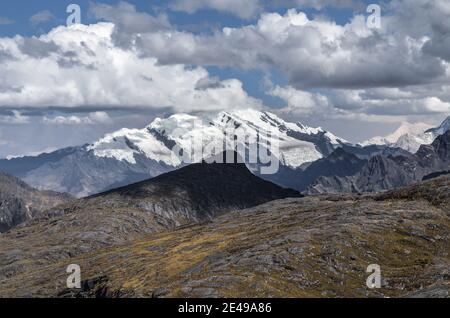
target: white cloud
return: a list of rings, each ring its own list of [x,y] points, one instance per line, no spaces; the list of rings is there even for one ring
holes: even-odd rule
[[[321,10],[329,6],[341,8],[361,8],[362,4],[361,1],[355,0],[274,0],[275,5],[278,6],[304,8],[313,8],[317,10]]]
[[[244,19],[248,19],[256,15],[262,8],[262,3],[258,0],[244,0],[246,1],[238,0],[176,0],[170,4],[170,9],[177,11],[181,11],[189,13],[193,13],[202,9],[211,9],[230,13]]]
[[[200,35],[171,29],[141,32],[128,39],[143,56],[155,57],[160,65],[212,65],[269,71],[276,68],[288,77],[288,86],[272,89],[269,93],[286,101],[286,111],[294,111],[305,114],[312,114],[323,108],[334,110],[328,115],[349,116],[365,114],[369,116],[397,116],[439,114],[448,112],[447,106],[450,101],[450,64],[445,61],[446,51],[433,52],[427,49],[438,25],[441,30],[446,30],[446,22],[435,23],[434,21],[450,21],[450,12],[446,9],[448,4],[441,1],[413,0],[412,2],[394,1],[383,8],[383,29],[369,29],[366,25],[366,16],[356,14],[349,23],[342,25],[322,17],[309,18],[305,13],[292,9],[283,15],[278,13],[263,13],[256,23],[241,27],[224,29],[211,35]],[[332,5],[353,7],[359,3],[352,1],[335,1]],[[295,1],[306,6],[313,5],[308,1]],[[322,7],[325,2],[316,2],[317,7]],[[314,93],[318,89],[321,93]]]
[[[385,115],[396,116],[446,114],[450,113],[450,103],[438,97],[431,97],[413,92],[408,90],[397,91],[396,95],[394,90],[389,92],[383,91],[370,90],[346,91],[343,90],[334,92],[333,101],[332,101],[336,108],[349,111],[371,115]]]
[[[96,112],[90,113],[88,118],[94,123],[108,123],[112,120],[108,114],[108,113],[100,111],[98,111]]]
[[[305,115],[322,114],[324,112],[331,111],[332,107],[327,97],[320,94],[307,92],[307,91],[298,90],[292,87],[283,87],[277,86],[270,90],[270,95],[278,97],[285,101],[287,105],[283,110],[283,112],[293,113]]]
[[[33,107],[59,106],[66,107],[89,106],[132,107],[142,107],[153,108],[170,107],[177,111],[213,110],[247,106],[259,107],[260,101],[249,97],[238,80],[221,81],[219,85],[201,90],[196,89],[196,84],[201,80],[209,77],[208,71],[201,67],[190,67],[182,65],[160,65],[156,58],[143,56],[131,46],[127,50],[117,46],[113,39],[114,25],[110,23],[99,23],[92,25],[74,25],[70,27],[61,26],[40,37],[31,39],[18,36],[11,38],[0,38],[0,48],[14,58],[6,59],[0,63],[1,82],[0,105],[11,108],[24,106]]]
[[[136,36],[136,42],[142,53],[156,57],[161,64],[187,64],[229,66],[250,69],[278,69],[287,75],[291,86],[301,89],[314,88],[342,88],[397,87],[430,83],[447,80],[446,73],[448,66],[435,56],[423,53],[422,49],[427,40],[425,33],[422,37],[410,37],[406,34],[398,33],[393,23],[385,23],[386,29],[375,30],[367,29],[365,16],[356,15],[350,23],[343,26],[322,18],[309,19],[306,14],[293,9],[282,15],[275,13],[264,13],[256,24],[237,28],[226,28],[212,35],[199,35],[171,30],[167,31],[146,32]]]
[[[301,8],[299,9],[312,8],[318,10],[322,10],[327,7],[349,8],[356,9],[362,9],[362,2],[358,0],[273,0],[269,1],[259,0],[186,0],[175,0],[169,3],[169,7],[173,10],[186,12],[191,14],[203,9],[211,9],[232,14],[243,19],[247,19],[255,17],[257,14],[269,9],[277,8]]]
[[[286,105],[280,112],[306,116],[313,116],[331,119],[345,118],[349,119],[358,117],[367,120],[375,120],[386,121],[387,116],[405,118],[409,116],[414,116],[437,115],[442,114],[446,115],[450,114],[450,102],[443,100],[443,97],[429,97],[411,90],[392,88],[383,88],[360,90],[345,90],[339,89],[327,90],[327,94],[315,93],[296,89],[290,86],[284,87],[276,86],[269,91],[270,95],[278,97],[285,101]],[[396,118],[388,121],[397,121],[400,119]]]
[[[68,116],[57,116],[53,117],[45,116],[41,119],[44,124],[69,125],[86,125],[103,124],[110,123],[112,120],[109,115],[105,112],[93,112],[86,116],[78,116],[74,115]]]
[[[30,156],[33,157],[41,155],[45,153],[51,153],[57,150],[58,150],[58,148],[52,147],[46,147],[48,148],[41,149],[37,151],[33,151],[24,153],[19,155],[12,155],[6,156],[6,159],[9,160],[17,158],[30,157]]]
[[[47,10],[43,10],[38,12],[32,16],[31,15],[30,20],[31,24],[36,25],[44,23],[54,19],[54,16],[51,11]]]
[[[161,14],[157,16],[153,16],[143,12],[138,12],[135,6],[124,1],[120,1],[116,6],[99,3],[90,2],[89,12],[98,19],[109,22],[113,22],[116,26],[122,32],[133,34],[134,33],[140,33],[152,31],[153,32],[163,30],[171,29],[172,27],[166,14]]]

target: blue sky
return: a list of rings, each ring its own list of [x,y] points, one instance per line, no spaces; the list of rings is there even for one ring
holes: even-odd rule
[[[47,31],[52,27],[64,23],[67,16],[66,11],[67,6],[72,3],[78,4],[82,9],[82,13],[83,23],[94,23],[96,20],[89,16],[88,11],[89,5],[93,0],[82,0],[74,1],[60,0],[56,1],[52,0],[41,0],[37,1],[21,0],[9,1],[0,1],[0,16],[14,20],[13,24],[0,26],[0,36],[11,36],[16,34],[27,35],[34,35]],[[130,0],[126,2],[134,4],[139,11],[148,12],[152,14],[163,11],[169,15],[171,22],[181,27],[187,26],[198,25],[202,26],[202,31],[205,31],[203,26],[208,24],[212,26],[228,26],[233,27],[253,23],[257,18],[243,20],[230,14],[208,9],[201,10],[192,14],[168,10],[168,0]],[[339,24],[347,23],[353,15],[354,9],[346,8],[327,7],[322,10],[302,7],[301,9],[309,15],[323,14],[330,17]],[[43,23],[39,27],[33,26],[30,22],[30,17],[39,12],[44,10],[48,10],[56,17],[47,23]],[[284,13],[287,7],[280,7],[271,9],[272,12]],[[118,0],[102,0],[97,2],[112,4],[116,4]],[[365,0],[360,3],[370,4],[375,1]]]

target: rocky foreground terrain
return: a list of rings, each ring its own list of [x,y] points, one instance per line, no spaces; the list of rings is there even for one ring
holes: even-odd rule
[[[8,296],[108,297],[384,297],[450,297],[450,177],[444,176],[416,185],[383,194],[358,196],[346,195],[328,195],[277,200],[253,208],[222,214],[216,218],[170,230],[164,230],[116,245],[73,255],[71,249],[53,254],[52,250],[59,249],[59,243],[49,242],[47,237],[71,232],[59,225],[60,219],[50,220],[46,227],[31,225],[27,228],[18,229],[0,237],[0,297]],[[81,265],[83,285],[81,290],[67,290],[65,283],[67,278],[66,269],[69,264]],[[368,264],[380,264],[383,276],[381,289],[367,289],[366,284]],[[25,250],[32,239],[34,245],[31,250]],[[73,213],[73,227],[78,221]]]
[[[147,234],[173,230],[180,226],[208,221],[221,214],[256,206],[272,200],[301,196],[298,192],[282,188],[255,176],[246,168],[245,164],[210,164],[202,163],[188,166],[152,179],[87,198],[73,201],[38,214],[26,223],[0,236],[0,281],[8,280],[12,277],[44,265],[81,254],[93,251],[99,248],[120,244]]]

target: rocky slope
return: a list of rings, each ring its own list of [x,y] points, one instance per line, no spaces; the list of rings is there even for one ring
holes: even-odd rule
[[[327,177],[329,178],[350,176],[356,174],[367,163],[367,159],[361,159],[357,156],[344,150],[343,148],[339,148],[327,157],[323,158],[304,166],[303,169],[295,169],[295,170],[284,167],[282,167],[277,176],[260,176],[263,178],[268,178],[278,184],[283,184],[291,188],[303,191],[307,190],[310,185],[323,177]]]
[[[55,206],[66,202],[70,200],[70,196],[58,193],[47,191],[39,191],[29,186],[25,183],[16,178],[0,172],[0,233],[4,232],[19,224],[20,224],[32,218],[41,212]]]
[[[230,211],[252,207],[276,199],[301,196],[298,192],[281,188],[269,182],[262,180],[251,173],[244,164],[211,164],[201,163],[188,166],[176,171],[162,175],[153,179],[114,190],[57,207],[39,215],[22,227],[0,236],[0,281],[21,273],[27,269],[97,249],[101,247],[115,245],[146,234],[170,230],[183,225],[208,222],[214,217]]]
[[[108,248],[62,260],[49,261],[45,257],[31,268],[20,268],[12,275],[5,275],[5,269],[19,262],[24,253],[19,240],[12,235],[0,239],[1,271],[0,296],[119,297],[449,297],[450,239],[450,178],[443,177],[421,184],[376,196],[325,196],[287,199],[274,201],[249,209],[225,214],[207,223],[183,227],[172,231],[149,235],[124,245]],[[79,290],[67,290],[65,286],[67,275],[65,271],[68,264],[79,264],[82,270],[83,288]],[[370,289],[366,287],[367,269],[370,264],[380,264],[382,276],[382,289]]]
[[[325,193],[364,192],[375,192],[387,190],[409,185],[422,180],[426,176],[434,173],[448,170],[450,166],[450,131],[440,136],[430,145],[422,145],[417,153],[413,155],[384,155],[384,154],[373,156],[356,174],[350,175],[340,176],[336,174],[332,176],[321,176],[309,186],[306,192],[310,194]]]

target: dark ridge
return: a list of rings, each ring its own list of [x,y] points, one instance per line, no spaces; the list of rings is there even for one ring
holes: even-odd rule
[[[49,191],[39,191],[29,186],[29,185],[17,178],[0,172],[0,233],[5,232],[18,225],[31,219],[39,213],[58,205],[70,201],[71,197],[67,195]]]
[[[450,170],[446,171],[443,171],[432,173],[423,177],[422,181],[425,181],[437,178],[441,176],[448,175],[450,174]]]
[[[209,163],[203,162],[190,165],[175,171],[164,174],[151,179],[108,191],[91,197],[96,198],[106,197],[112,194],[118,194],[123,197],[131,197],[135,199],[144,198],[151,196],[161,197],[174,195],[179,196],[187,195],[186,200],[200,212],[207,212],[211,210],[225,210],[229,208],[245,208],[258,205],[273,200],[291,197],[301,197],[302,195],[297,191],[280,187],[268,181],[261,179],[250,172],[244,163]],[[234,152],[234,158],[238,161],[238,155]]]
[[[143,181],[89,197],[87,200],[94,200],[97,205],[99,201],[109,202],[116,202],[122,204],[143,206],[150,212],[168,217],[170,219],[197,220],[210,219],[221,213],[233,210],[238,210],[256,206],[270,201],[292,197],[303,197],[297,190],[286,189],[258,177],[251,173],[244,163],[209,163],[203,162],[190,165],[174,171]],[[235,159],[238,154],[234,153]]]

